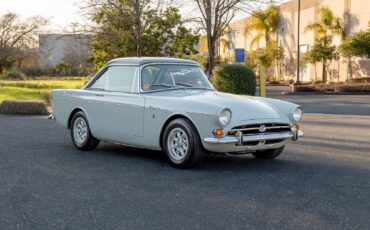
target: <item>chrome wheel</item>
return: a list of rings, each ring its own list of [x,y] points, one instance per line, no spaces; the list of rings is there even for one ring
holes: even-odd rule
[[[82,117],[78,117],[74,122],[73,127],[73,136],[76,144],[81,145],[82,145],[86,142],[88,135],[88,129],[87,122]]]
[[[168,150],[172,159],[177,162],[180,162],[185,159],[188,153],[189,145],[189,141],[188,137],[186,133],[183,129],[177,127],[171,130],[168,136],[167,143]]]

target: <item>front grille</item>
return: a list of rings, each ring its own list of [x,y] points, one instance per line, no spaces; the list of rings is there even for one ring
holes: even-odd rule
[[[284,139],[278,139],[274,140],[267,140],[266,139],[265,144],[274,144],[279,143],[284,141]]]
[[[259,141],[246,141],[245,143],[244,141],[242,145],[245,146],[255,146],[259,144],[261,142]]]
[[[262,133],[274,133],[278,132],[291,131],[291,129],[290,125],[281,123],[267,123],[263,124],[255,124],[238,126],[231,129],[228,133],[228,135],[236,135],[237,132],[240,131],[245,135],[261,134],[261,133],[259,130],[260,126],[264,125],[266,127],[266,131]]]

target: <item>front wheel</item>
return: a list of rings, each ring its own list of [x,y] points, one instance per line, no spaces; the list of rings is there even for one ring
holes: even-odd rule
[[[174,119],[166,128],[162,140],[162,145],[168,159],[173,166],[177,168],[190,168],[201,161],[203,157],[203,151],[199,136],[196,129],[192,123],[185,119]]]
[[[285,146],[282,146],[282,147],[275,149],[259,150],[253,153],[252,153],[256,158],[263,159],[271,159],[275,158],[281,154],[284,149]]]
[[[83,112],[77,112],[73,117],[71,121],[71,137],[74,144],[77,149],[86,151],[93,150],[98,146],[99,142],[92,134],[90,130],[89,124],[85,115]]]

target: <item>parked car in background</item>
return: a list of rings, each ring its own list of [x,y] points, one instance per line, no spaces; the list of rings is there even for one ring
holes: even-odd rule
[[[108,62],[105,67],[100,70],[83,89],[59,90],[53,90],[52,95],[53,118],[60,124],[70,129],[73,143],[79,150],[92,150],[96,148],[100,141],[104,141],[137,147],[164,151],[172,165],[179,168],[189,168],[201,161],[205,153],[252,153],[256,158],[271,159],[277,157],[283,150],[288,140],[296,141],[298,137],[303,136],[299,123],[302,119],[303,112],[298,105],[287,102],[265,98],[248,96],[241,96],[217,92],[213,87],[197,62],[188,60],[168,58],[119,58]]]

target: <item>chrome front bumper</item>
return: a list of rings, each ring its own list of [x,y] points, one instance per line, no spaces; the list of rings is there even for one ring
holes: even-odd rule
[[[289,139],[289,138],[295,141],[300,137],[304,136],[303,132],[301,130],[298,130],[294,131],[290,131],[274,133],[264,134],[263,133],[255,135],[242,135],[238,134],[234,136],[225,136],[220,138],[212,137],[208,137],[204,138],[204,142],[210,144],[230,144],[243,145],[244,142],[257,141],[265,141],[272,140],[285,139]]]

